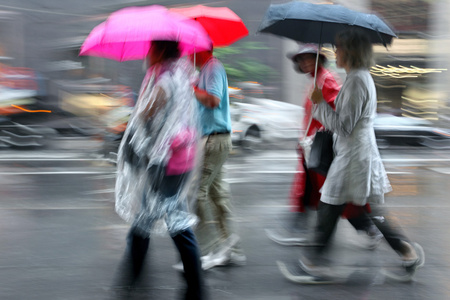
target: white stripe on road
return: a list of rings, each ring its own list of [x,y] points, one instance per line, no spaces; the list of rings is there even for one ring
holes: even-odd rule
[[[95,174],[112,174],[116,172],[106,171],[50,171],[46,172],[42,171],[43,172],[36,171],[38,172],[0,172],[0,175],[6,176],[7,175],[74,175]]]
[[[83,206],[51,207],[20,207],[0,208],[0,211],[15,210],[95,210],[109,210],[114,209],[111,205],[103,206]],[[402,205],[388,204],[384,204],[383,207],[390,208],[410,208],[435,209],[450,208],[450,204],[423,205]],[[241,207],[250,208],[289,208],[292,206],[284,204],[285,205],[279,204],[281,205],[240,205]],[[113,203],[113,201],[110,202]]]
[[[243,173],[250,174],[287,174],[300,173],[297,171],[264,171],[260,170],[262,171],[246,171]],[[300,172],[303,173],[303,172],[304,171]]]
[[[446,204],[426,205],[402,205],[388,204],[384,204],[381,206],[388,208],[428,208],[432,209],[439,208],[450,208],[450,204]],[[288,208],[292,207],[290,205],[282,204],[278,205],[274,204],[275,205],[240,205],[243,207],[249,208],[253,207],[258,208]]]
[[[393,171],[387,171],[386,173],[389,175],[405,175],[414,174],[411,172],[405,172],[397,171],[399,172]]]
[[[383,163],[384,162],[450,162],[450,158],[398,158],[382,158]],[[298,161],[298,158],[277,158],[273,157],[275,158],[250,158],[245,160],[250,161],[289,161],[293,160]]]
[[[429,170],[442,174],[450,175],[450,168],[441,168],[437,167],[435,168],[428,168]]]
[[[450,157],[449,159],[441,158],[432,159],[420,158],[385,158],[387,159],[382,159],[383,162],[450,162]]]
[[[73,175],[96,174],[107,174],[103,176],[91,177],[91,179],[107,179],[116,177],[116,171],[35,171],[35,172],[32,171],[28,172],[0,172],[0,175],[59,175]],[[262,170],[258,171],[246,171],[241,173],[250,174],[290,174],[303,173],[303,171],[299,172],[300,171],[265,171]],[[412,172],[387,172],[388,175],[404,175],[413,174]],[[231,179],[231,178],[227,180],[239,182],[240,179]],[[450,171],[445,173],[441,171],[439,173],[450,174]],[[247,178],[242,180],[248,180]]]
[[[69,158],[71,157],[63,158],[49,158],[45,157],[39,158],[37,157],[33,158],[28,158],[19,157],[15,158],[0,158],[0,162],[5,161],[9,162],[24,161],[109,161],[109,160],[102,158]]]
[[[224,179],[224,181],[230,184],[241,183],[243,183],[256,182],[255,178],[228,178]]]
[[[105,189],[103,190],[96,190],[84,192],[83,194],[87,195],[104,194],[111,193],[115,193],[115,189]]]
[[[93,209],[103,210],[107,209],[109,210],[112,208],[109,206],[99,206],[101,207],[95,206],[89,206],[83,207],[79,206],[73,207],[69,206],[67,207],[20,207],[4,208],[0,208],[0,210],[4,211],[9,210],[95,210]]]
[[[110,179],[113,179],[117,177],[116,174],[116,172],[113,173],[108,175],[105,175],[93,176],[89,178],[93,180]]]

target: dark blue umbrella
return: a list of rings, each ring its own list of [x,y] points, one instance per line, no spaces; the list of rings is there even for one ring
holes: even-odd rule
[[[314,4],[297,1],[293,1],[285,4],[276,4],[270,5],[263,19],[258,31],[285,37],[304,43],[314,43],[318,44],[329,43],[333,44],[335,36],[338,32],[352,28],[357,28],[363,31],[370,39],[372,43],[385,45],[390,44],[395,34],[389,26],[377,16],[373,14],[367,14],[354,11],[339,5],[326,5]]]

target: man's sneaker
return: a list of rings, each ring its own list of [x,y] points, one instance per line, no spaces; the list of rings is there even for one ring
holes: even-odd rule
[[[238,235],[234,234],[231,234],[221,245],[219,249],[216,252],[215,250],[214,256],[222,257],[223,256],[229,256],[230,252],[231,252],[233,247],[238,243],[240,239]]]
[[[207,270],[217,266],[223,266],[229,264],[231,260],[232,248],[237,244],[240,239],[236,234],[231,234],[222,244],[220,248],[214,253],[209,253],[208,255],[201,257],[202,265],[202,270]]]
[[[225,255],[220,256],[211,252],[210,253],[204,256],[200,257],[202,268],[203,270],[207,270],[217,266],[222,266],[227,264],[229,260],[229,257]],[[172,266],[175,270],[182,272],[184,272],[184,267],[182,262],[180,260],[180,262]]]
[[[241,266],[246,265],[246,263],[247,259],[245,255],[241,253],[231,252],[229,258],[229,263],[234,265],[238,265]]]
[[[201,259],[202,269],[204,270],[208,270],[214,267],[227,265],[229,261],[229,256],[227,255],[221,255],[214,254],[210,255],[202,256]]]
[[[226,265],[231,262],[231,258],[232,248],[236,245],[240,238],[235,234],[233,234],[223,242],[221,248],[215,252],[211,252],[204,256],[200,258],[203,270],[207,270],[217,266],[222,266]],[[175,269],[183,272],[184,270],[182,262],[180,262],[172,266]],[[234,257],[236,262],[240,259],[243,257],[239,258]],[[244,259],[246,259],[245,256],[244,254]]]

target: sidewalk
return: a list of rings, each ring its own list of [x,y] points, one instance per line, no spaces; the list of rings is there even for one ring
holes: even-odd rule
[[[126,247],[126,237],[129,225],[118,217],[114,210],[114,174],[93,174],[96,165],[81,165],[75,160],[65,167],[69,170],[84,169],[85,173],[57,174],[23,174],[19,176],[0,174],[0,189],[2,196],[0,203],[0,270],[0,300],[79,300],[116,299],[125,289],[116,281],[121,272],[121,263]],[[450,263],[446,258],[450,241],[448,233],[450,207],[447,196],[450,192],[447,177],[423,168],[414,168],[406,178],[401,174],[395,175],[408,189],[408,196],[389,196],[387,203],[394,218],[400,222],[410,239],[421,244],[426,252],[426,265],[417,274],[415,281],[407,284],[380,282],[370,277],[356,276],[343,285],[300,285],[287,281],[278,270],[277,260],[283,261],[291,267],[295,267],[303,248],[279,246],[268,239],[263,229],[275,227],[286,215],[291,175],[283,173],[276,178],[268,173],[262,174],[268,182],[256,180],[231,185],[239,234],[248,259],[246,266],[231,266],[214,268],[204,273],[210,300],[310,300],[315,299],[360,300],[364,299],[437,300],[447,299],[449,294]],[[149,254],[141,283],[129,299],[177,299],[183,288],[182,274],[170,267],[180,259],[169,236],[154,236],[151,241]],[[398,266],[397,256],[385,243],[373,252],[361,247],[364,236],[357,235],[346,221],[341,221],[336,234],[334,258],[340,263],[392,267]],[[4,158],[0,166],[21,171],[22,164]],[[26,168],[52,168],[46,162],[32,161]],[[70,152],[52,152],[63,160]],[[237,158],[230,158],[229,164],[237,164]],[[252,176],[243,170],[239,177]],[[77,146],[70,143],[68,149]]]

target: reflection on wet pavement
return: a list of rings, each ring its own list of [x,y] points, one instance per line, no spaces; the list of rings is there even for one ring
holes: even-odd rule
[[[295,270],[301,249],[297,247],[283,247],[275,244],[266,237],[263,229],[273,227],[287,214],[289,189],[297,163],[296,152],[277,151],[248,155],[233,155],[227,163],[227,179],[231,185],[238,229],[249,262],[243,267],[226,267],[213,269],[205,274],[208,287],[212,299],[431,299],[446,299],[450,293],[446,282],[450,274],[450,260],[445,249],[450,249],[450,240],[447,229],[450,225],[448,196],[449,192],[448,176],[436,171],[449,165],[443,153],[382,153],[394,191],[385,197],[391,218],[400,223],[411,240],[419,242],[424,248],[427,260],[425,267],[418,272],[415,281],[409,284],[388,283],[380,275],[380,267],[399,271],[398,256],[384,243],[373,252],[365,248],[367,241],[365,236],[357,234],[347,221],[339,223],[334,241],[333,260],[338,266],[366,266],[366,272],[355,273],[340,285],[314,286],[300,286],[283,279],[275,261],[281,260]],[[38,156],[12,160],[0,155],[0,189],[2,196],[0,203],[0,266],[6,271],[0,273],[3,286],[0,290],[0,299],[38,299],[92,299],[108,297],[120,288],[114,284],[126,246],[125,238],[129,226],[114,213],[114,194],[115,166],[96,157],[81,156],[45,158]],[[146,272],[139,287],[134,294],[134,298],[175,299],[182,286],[182,278],[171,266],[179,260],[169,237],[154,236]]]

